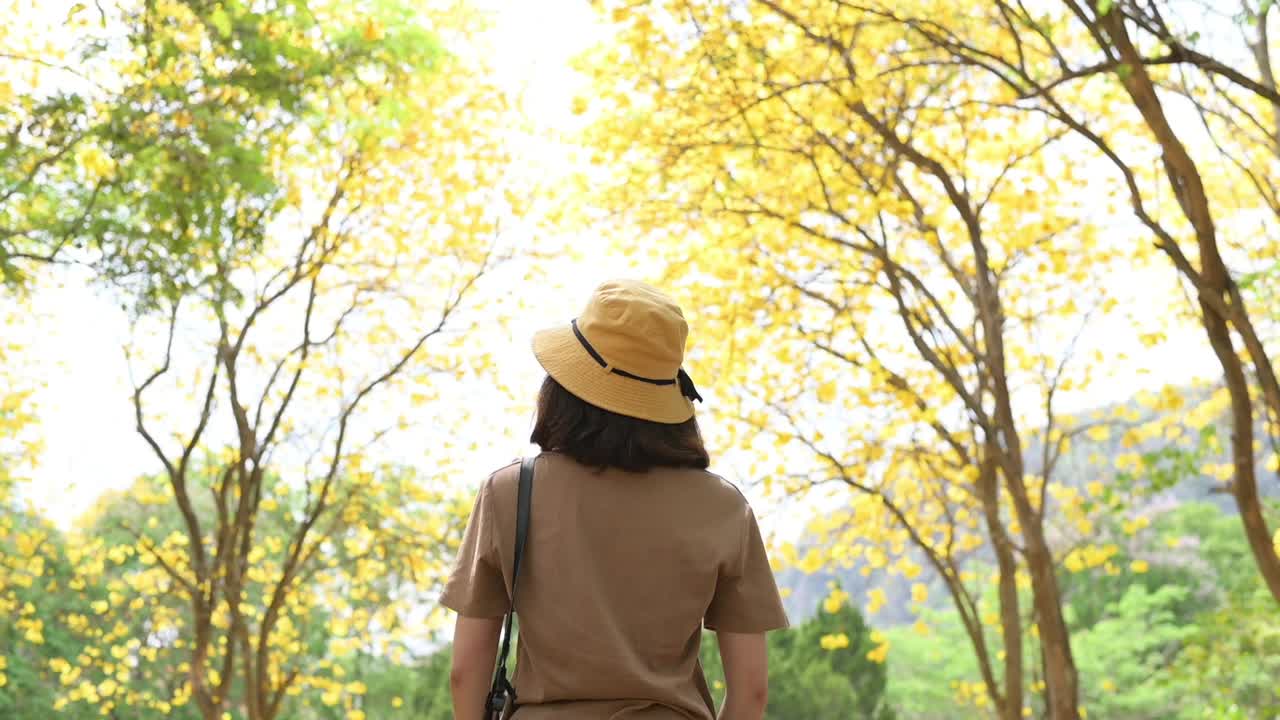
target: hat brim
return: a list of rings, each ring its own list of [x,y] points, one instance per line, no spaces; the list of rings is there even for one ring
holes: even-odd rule
[[[545,371],[570,393],[591,404],[618,414],[664,424],[675,424],[687,421],[694,415],[693,403],[682,394],[678,383],[657,385],[616,374],[599,365],[587,352],[568,325],[540,331],[534,334],[532,341],[533,354]]]

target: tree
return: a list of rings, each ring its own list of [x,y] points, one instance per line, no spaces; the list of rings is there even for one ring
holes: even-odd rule
[[[1153,246],[1164,255],[1192,293],[1202,327],[1221,369],[1231,400],[1232,477],[1227,490],[1234,496],[1256,564],[1274,598],[1280,603],[1280,564],[1259,499],[1253,431],[1255,416],[1260,414],[1271,438],[1280,438],[1280,385],[1257,319],[1263,310],[1248,305],[1240,283],[1274,264],[1275,237],[1254,223],[1259,212],[1275,215],[1277,208],[1274,180],[1280,156],[1280,105],[1267,26],[1273,3],[1242,0],[1238,16],[1250,53],[1240,58],[1202,38],[1222,29],[1181,22],[1177,5],[1159,1],[1067,0],[1047,13],[1020,3],[997,0],[964,22],[950,22],[914,7],[874,3],[873,15],[906,31],[902,42],[909,53],[931,56],[984,73],[997,87],[981,101],[1000,104],[1027,118],[1045,119],[1077,138],[1117,175],[1120,189]],[[1173,107],[1189,100],[1203,127],[1189,127],[1175,119]],[[1177,214],[1161,216],[1161,199],[1177,208]],[[1258,388],[1261,413],[1256,412],[1250,386]],[[1146,163],[1158,159],[1156,178],[1146,171]],[[1210,137],[1207,145],[1194,140],[1203,131]],[[1243,270],[1228,268],[1228,254]],[[1229,237],[1244,232],[1251,241]],[[1111,101],[1101,113],[1101,97]]]
[[[889,645],[883,634],[870,628],[859,611],[847,603],[824,602],[822,611],[791,633],[779,636],[777,646],[784,655],[793,658],[795,680],[813,676],[826,667],[852,691],[852,701],[849,708],[824,706],[822,699],[818,704],[834,717],[856,717],[871,720],[894,720],[895,715],[886,702],[887,672],[883,657]],[[783,677],[780,689],[783,698],[793,692],[805,694],[801,685],[790,686]],[[788,717],[800,718],[817,716],[793,711]],[[814,693],[812,697],[825,699],[833,696],[829,693]],[[840,598],[840,591],[837,586],[834,597]]]
[[[697,357],[724,386],[744,389],[734,398],[742,445],[761,450],[761,436],[776,438],[787,463],[760,472],[798,493],[832,482],[854,492],[852,506],[816,523],[829,547],[798,560],[806,568],[854,561],[913,577],[923,569],[903,553],[911,545],[955,602],[979,663],[985,690],[1002,719],[1023,717],[1027,685],[1026,622],[1035,626],[1050,718],[1077,718],[1078,679],[1063,611],[1054,528],[1089,529],[1082,494],[1054,484],[1057,461],[1075,437],[1121,422],[1075,420],[1056,408],[1086,386],[1105,356],[1078,357],[1076,340],[1092,319],[1113,309],[1108,283],[1119,249],[1100,235],[1080,202],[1089,181],[1074,163],[1063,128],[1028,122],[1018,110],[987,101],[1001,86],[978,70],[954,68],[942,52],[903,54],[912,29],[872,4],[760,1],[729,6],[717,3],[615,5],[621,47],[597,59],[604,102],[624,106],[625,113],[601,113],[600,132],[591,139],[605,157],[624,166],[599,200],[653,234],[652,253],[670,265],[669,280],[685,287],[704,335],[725,340],[700,346]],[[997,614],[981,606],[983,576],[966,568],[980,548],[994,557]],[[968,8],[911,3],[937,23],[967,24]],[[1000,625],[997,650],[983,628],[990,616]],[[812,458],[812,466],[795,466],[796,456]]]
[[[935,610],[927,609],[922,611],[918,626],[902,626],[886,629],[886,635],[893,646],[893,661],[889,664],[888,701],[895,709],[900,720],[934,720],[943,717],[959,720],[977,720],[990,718],[992,707],[983,685],[967,634],[954,607]]]
[[[783,720],[864,718],[868,720],[894,720],[896,716],[886,701],[887,674],[883,656],[887,643],[880,632],[870,629],[859,611],[846,603],[827,600],[817,615],[799,626],[770,634],[768,638],[770,665],[770,695],[766,715]],[[707,679],[718,696],[724,688],[724,672],[712,638],[709,634],[704,638],[701,659]]]
[[[413,655],[409,642],[419,634],[411,619],[438,573],[462,535],[462,516],[442,514],[441,507],[465,508],[466,497],[429,492],[420,477],[410,471],[384,467],[374,471],[367,485],[357,482],[328,529],[297,588],[288,592],[270,636],[267,662],[272,676],[293,676],[276,680],[292,698],[278,710],[284,714],[311,713],[318,717],[346,718],[349,711],[365,711],[364,692],[370,688],[368,667],[396,667]],[[192,631],[197,625],[172,571],[190,569],[182,515],[154,511],[170,502],[167,477],[142,477],[128,491],[106,494],[80,524],[71,549],[79,570],[69,593],[79,611],[54,614],[56,626],[73,629],[92,664],[57,657],[51,664],[70,691],[55,707],[94,696],[142,711],[200,716],[200,708],[184,701]],[[255,533],[240,609],[253,623],[269,606],[280,581],[286,544],[307,504],[306,493],[270,475],[263,480],[263,504],[255,520]],[[214,606],[208,633],[234,641],[231,609],[221,602]],[[207,526],[218,527],[218,503],[212,495],[200,495],[193,504],[197,518]],[[231,677],[231,707],[243,706],[243,679]],[[196,476],[200,486],[214,487],[216,479]],[[225,659],[210,676],[222,678]],[[102,623],[85,622],[85,614],[102,618]],[[370,699],[383,705],[390,697]]]
[[[160,474],[138,486],[132,512],[112,517],[113,534],[78,538],[72,557],[85,588],[106,582],[106,597],[93,600],[98,621],[83,629],[89,664],[63,657],[85,677],[65,690],[62,703],[94,705],[103,715],[128,705],[166,712],[189,705],[205,720],[270,720],[306,706],[339,708],[350,718],[360,718],[365,687],[334,661],[358,650],[395,657],[415,603],[440,578],[463,506],[426,487],[428,478],[367,458],[368,445],[405,426],[397,415],[430,399],[435,383],[484,366],[454,325],[475,306],[480,279],[507,255],[497,224],[512,209],[501,178],[504,99],[470,55],[452,53],[422,27],[426,20],[459,43],[469,30],[466,17],[400,2],[164,2],[109,9],[111,43],[87,36],[83,46],[123,75],[127,90],[109,102],[69,104],[57,122],[88,129],[98,162],[76,170],[98,172],[85,199],[82,184],[40,182],[41,191],[61,192],[86,215],[75,237],[128,250],[115,276],[139,309],[129,350],[137,431],[154,453]],[[377,418],[364,411],[376,397],[393,411]],[[135,677],[153,681],[136,691],[127,684]],[[445,472],[443,450],[432,459]]]
[[[1194,289],[1205,333],[1221,365],[1232,406],[1231,433],[1234,471],[1231,487],[1255,561],[1274,598],[1280,604],[1280,557],[1273,545],[1258,495],[1253,440],[1254,414],[1249,375],[1261,390],[1265,420],[1273,438],[1280,438],[1280,381],[1237,282],[1227,267],[1218,238],[1219,224],[1241,209],[1218,203],[1182,133],[1175,130],[1157,90],[1157,83],[1137,47],[1158,43],[1166,45],[1185,71],[1194,72],[1215,93],[1214,102],[1201,101],[1193,80],[1184,83],[1214,138],[1226,128],[1255,125],[1269,115],[1271,131],[1262,135],[1261,146],[1272,156],[1262,164],[1241,162],[1231,150],[1221,150],[1249,180],[1257,198],[1280,219],[1273,181],[1280,157],[1280,97],[1271,63],[1267,24],[1272,2],[1243,0],[1240,7],[1258,31],[1250,44],[1259,80],[1228,69],[1223,60],[1197,52],[1190,31],[1168,25],[1160,4],[1098,2],[1088,9],[1068,2],[1074,14],[1089,31],[1132,102],[1161,152],[1165,178],[1190,228],[1199,268],[1173,234],[1157,221],[1142,220],[1179,273]],[[1130,185],[1131,201],[1138,216],[1143,215],[1141,195]],[[1226,118],[1216,129],[1210,116]],[[1228,217],[1215,220],[1215,206]],[[1273,254],[1265,252],[1260,259],[1265,263]],[[1246,95],[1239,98],[1236,86]]]

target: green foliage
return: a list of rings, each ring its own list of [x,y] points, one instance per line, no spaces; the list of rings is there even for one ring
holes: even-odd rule
[[[1187,717],[1231,717],[1268,719],[1280,716],[1280,684],[1276,680],[1280,675],[1280,615],[1271,596],[1260,588],[1247,596],[1229,598],[1224,605],[1199,617],[1194,625],[1187,628],[1186,645],[1170,669],[1167,680],[1181,697],[1196,697],[1195,704],[1206,709],[1206,713]],[[1217,714],[1208,714],[1210,707]]]
[[[1280,676],[1280,611],[1266,590],[1254,566],[1250,551],[1240,533],[1238,517],[1205,504],[1184,504],[1152,525],[1162,537],[1187,545],[1208,567],[1198,579],[1205,597],[1204,608],[1187,627],[1185,646],[1171,665],[1168,681],[1184,697],[1196,697],[1194,706],[1212,709],[1212,713],[1193,717],[1273,718],[1280,713],[1280,686],[1275,679]],[[1270,508],[1273,519],[1279,509],[1273,504]]]
[[[85,588],[85,592],[71,591],[76,577],[68,557],[66,537],[59,530],[34,513],[5,501],[0,507],[0,557],[4,564],[0,576],[7,575],[7,582],[0,584],[0,604],[7,619],[0,623],[0,656],[4,657],[4,682],[0,684],[0,718],[41,718],[50,716],[64,678],[78,678],[79,673],[73,670],[65,676],[51,668],[51,661],[57,658],[79,656],[86,646],[65,620],[72,615],[87,619],[95,616],[91,602],[107,597],[106,587]],[[64,709],[57,717],[78,720],[100,717],[96,709],[72,705]],[[154,712],[143,711],[133,717],[143,720],[160,717]],[[190,715],[177,712],[169,717],[186,718]]]
[[[1085,680],[1082,690],[1082,702],[1095,716],[1109,718],[1176,718],[1186,708],[1181,693],[1169,684],[1167,671],[1173,658],[1178,655],[1192,629],[1179,622],[1176,615],[1188,593],[1187,587],[1163,586],[1153,592],[1140,584],[1134,584],[1116,601],[1109,603],[1097,623],[1073,634],[1073,649],[1081,675]]]
[[[954,683],[976,681],[978,677],[977,663],[958,615],[954,610],[926,610],[920,618],[929,629],[929,634],[923,635],[906,626],[885,630],[892,647],[888,664],[888,702],[897,712],[899,720],[984,720],[989,716],[982,709],[957,701]]]
[[[87,66],[119,66],[118,88],[76,84],[32,91],[27,112],[0,113],[0,185],[0,282],[21,287],[32,260],[65,258],[91,263],[103,278],[122,283],[141,304],[198,287],[217,266],[261,246],[271,218],[286,205],[281,149],[305,137],[317,158],[341,142],[376,143],[403,115],[396,100],[378,105],[378,113],[363,112],[344,99],[364,86],[390,83],[393,75],[429,70],[439,53],[437,42],[409,17],[409,8],[390,0],[375,3],[372,13],[345,20],[343,14],[320,15],[325,6],[295,0],[211,3],[190,1],[130,5],[123,9],[123,37],[86,37],[76,51],[76,61]],[[129,60],[120,61],[120,42],[127,46]],[[380,17],[393,22],[374,27]]]
[[[878,645],[870,637],[871,631],[858,610],[846,604],[833,614],[821,611],[810,620],[794,628],[769,634],[770,694],[766,716],[773,720],[846,720],[851,717],[869,720],[897,720],[885,699],[888,674],[885,665],[868,659],[866,654]],[[713,635],[705,634],[700,660],[719,703],[723,699],[723,671]],[[848,646],[830,650],[822,648],[821,640],[824,636],[841,634],[848,638]]]
[[[451,653],[448,647],[431,655],[420,665],[407,667],[383,663],[381,672],[371,671],[366,674],[369,690],[364,710],[369,717],[390,720],[452,720],[453,716],[449,678],[451,662]],[[400,704],[396,705],[396,698],[400,698]]]
[[[1072,647],[1082,682],[1082,702],[1092,716],[1115,720],[1188,720],[1232,718],[1271,720],[1280,710],[1280,694],[1275,679],[1280,673],[1280,616],[1257,574],[1236,516],[1207,503],[1191,501],[1163,511],[1151,510],[1152,524],[1124,542],[1112,564],[1126,567],[1133,558],[1148,560],[1151,568],[1142,573],[1097,570],[1063,574],[1066,613],[1072,628]],[[969,643],[955,610],[927,610],[920,616],[931,632],[925,637],[904,626],[885,631],[893,647],[889,662],[888,698],[901,720],[986,719],[986,710],[960,702],[953,688],[980,681]]]

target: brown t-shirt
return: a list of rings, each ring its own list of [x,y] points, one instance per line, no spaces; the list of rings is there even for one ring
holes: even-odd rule
[[[596,472],[559,453],[542,453],[535,464],[530,527],[516,605],[520,626],[515,684],[519,700],[518,720],[710,720],[714,715],[713,702],[698,659],[702,627],[738,633],[757,633],[788,626],[754,514],[742,494],[721,477],[698,470],[660,469],[641,474],[612,469]],[[492,474],[480,489],[454,570],[440,603],[468,617],[499,617],[509,609],[519,468],[516,462]]]

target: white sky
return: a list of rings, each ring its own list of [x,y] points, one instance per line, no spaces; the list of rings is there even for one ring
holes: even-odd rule
[[[28,496],[62,525],[70,524],[104,490],[121,488],[142,473],[156,470],[154,459],[134,430],[122,344],[129,330],[124,314],[86,287],[82,278],[70,273],[60,285],[47,284],[34,296],[35,320],[24,329],[30,340],[29,358],[37,379],[45,385],[36,398],[45,450]],[[585,85],[569,68],[569,60],[601,33],[587,4],[572,0],[486,0],[496,11],[493,44],[498,71],[509,86],[523,91],[530,115],[554,130],[572,126],[571,100]],[[1125,397],[1140,388],[1185,381],[1189,374],[1213,377],[1215,367],[1199,333],[1190,327],[1159,348],[1144,351],[1136,342],[1132,325],[1115,317],[1104,322],[1092,334],[1092,344],[1109,349],[1130,348],[1131,362],[1093,386],[1084,404],[1101,404]],[[577,313],[591,288],[607,277],[632,274],[626,260],[609,252],[604,243],[588,237],[578,243],[587,252],[581,261],[557,260],[545,275],[553,280],[544,286],[521,285],[517,290],[528,297],[527,310],[512,327],[529,329],[560,323]],[[469,484],[524,450],[529,417],[491,417],[459,432],[475,433],[481,449],[475,453],[476,473],[456,481]],[[541,375],[527,348],[528,337],[508,337],[511,377],[525,379],[531,396]],[[384,448],[389,457],[422,457],[430,448],[408,436]],[[1139,307],[1150,294],[1142,277],[1128,279],[1138,314],[1158,309]],[[763,524],[782,530],[794,529],[799,517],[775,517],[762,507]],[[555,146],[543,144],[520,149],[541,162],[554,161]],[[457,401],[486,402],[483,388],[457,388]],[[700,389],[714,404],[714,384],[703,378]],[[728,475],[738,463],[730,456],[720,467]]]

